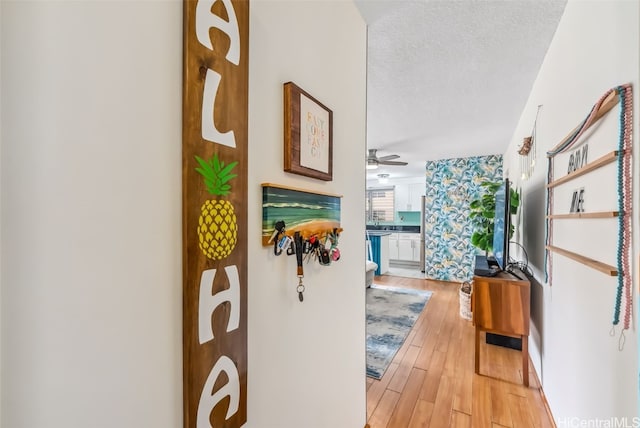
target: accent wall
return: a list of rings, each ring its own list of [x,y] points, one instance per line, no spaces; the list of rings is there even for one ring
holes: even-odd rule
[[[482,182],[502,180],[502,155],[447,159],[426,162],[425,238],[425,273],[427,278],[438,280],[463,282],[472,279],[475,257],[478,251],[471,243],[471,236],[474,229],[469,217],[469,203],[483,194]]]

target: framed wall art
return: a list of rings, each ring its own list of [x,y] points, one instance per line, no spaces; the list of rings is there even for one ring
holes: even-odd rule
[[[341,205],[341,195],[307,190],[271,183],[262,183],[263,196],[262,245],[266,246],[272,244],[270,239],[273,235],[275,223],[279,220],[285,222],[286,234],[291,235],[297,231],[302,233],[303,237],[307,238],[313,235],[323,236],[328,231],[335,229],[340,229]]]
[[[247,0],[183,0],[184,21],[183,32],[182,175],[182,264],[183,268],[182,307],[183,324],[182,333],[183,356],[182,360],[183,428],[219,427],[240,428],[247,423],[248,375],[248,264],[247,260],[248,190],[249,30],[250,5]]]
[[[332,129],[332,111],[325,106],[312,96],[292,82],[286,82],[284,86],[284,170],[293,173],[327,181],[332,181],[332,158],[333,152]]]

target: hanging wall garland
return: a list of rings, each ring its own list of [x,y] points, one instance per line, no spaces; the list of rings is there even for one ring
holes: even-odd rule
[[[531,135],[523,139],[523,142],[518,151],[520,158],[520,162],[521,180],[527,180],[532,176],[537,157],[537,144],[536,129],[537,119],[540,111],[541,105],[539,105],[537,110]]]
[[[618,230],[617,253],[616,257],[618,282],[613,317],[613,327],[620,323],[621,312],[624,306],[623,331],[629,329],[631,324],[632,304],[633,295],[632,290],[632,278],[630,252],[631,242],[631,220],[632,198],[631,175],[632,137],[632,89],[631,84],[625,84],[611,89],[604,94],[593,107],[589,115],[559,144],[546,154],[549,160],[547,177],[546,226],[546,238],[545,279],[551,286],[552,282],[552,259],[549,248],[552,244],[553,238],[553,223],[550,217],[553,210],[553,186],[548,185],[554,182],[554,158],[557,154],[565,152],[580,145],[578,141],[585,131],[620,101],[618,150],[617,155]],[[621,347],[624,343],[624,336],[621,336]]]

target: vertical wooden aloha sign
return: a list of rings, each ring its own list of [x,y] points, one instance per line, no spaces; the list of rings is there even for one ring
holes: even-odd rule
[[[248,136],[248,54],[249,0],[184,0],[183,109],[183,352],[184,428],[241,427],[247,420],[247,178]]]

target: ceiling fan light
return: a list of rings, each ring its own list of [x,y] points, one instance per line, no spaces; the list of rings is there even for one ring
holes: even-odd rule
[[[372,160],[368,160],[367,162],[366,169],[371,170],[377,169],[378,167],[378,163]]]

